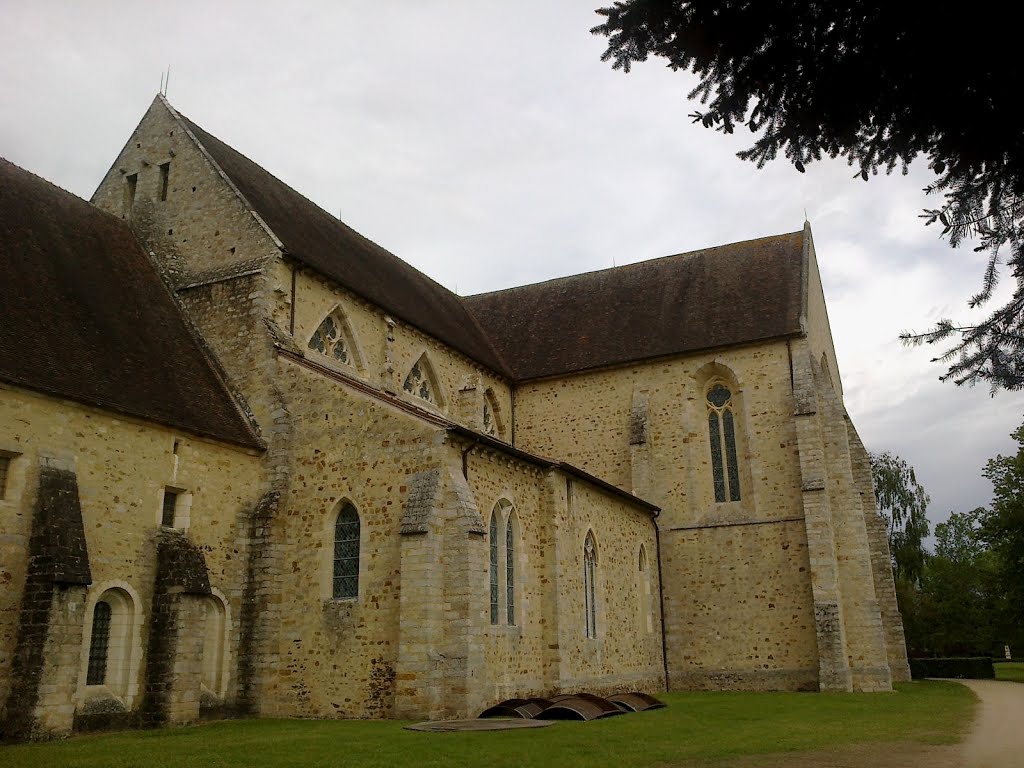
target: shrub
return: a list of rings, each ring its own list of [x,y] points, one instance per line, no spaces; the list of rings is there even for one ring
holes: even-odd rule
[[[952,657],[948,658],[914,658],[909,660],[912,679],[935,678],[986,679],[995,679],[995,672],[991,657]]]

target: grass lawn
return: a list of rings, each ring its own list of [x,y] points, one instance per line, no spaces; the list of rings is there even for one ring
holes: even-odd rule
[[[994,662],[996,679],[1017,682],[1024,682],[1024,662]]]
[[[969,722],[976,699],[968,689],[955,683],[929,681],[900,684],[895,694],[707,693],[673,693],[664,695],[668,708],[590,722],[558,722],[547,728],[485,733],[423,733],[406,731],[395,721],[319,721],[269,720],[227,721],[185,728],[76,737],[62,742],[0,747],[0,764],[5,768],[36,766],[127,768],[262,766],[324,767],[329,766],[485,766],[491,768],[547,765],[568,768],[672,766],[686,760],[785,751],[820,749],[835,745],[893,741],[945,744],[957,742]]]

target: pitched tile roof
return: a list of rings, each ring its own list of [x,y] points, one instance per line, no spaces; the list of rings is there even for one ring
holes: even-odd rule
[[[248,447],[263,447],[183,319],[149,258],[125,223],[0,157],[0,380]]]
[[[507,369],[459,297],[380,246],[361,235],[249,159],[180,114],[176,113],[203,147],[283,245],[288,255],[410,324],[497,372],[508,375]]]
[[[470,297],[464,300],[518,380],[539,378],[634,361],[749,342],[799,333],[803,304],[804,235],[802,231],[712,248]]]

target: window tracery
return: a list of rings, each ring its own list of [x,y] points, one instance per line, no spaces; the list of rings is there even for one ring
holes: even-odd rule
[[[404,391],[433,404],[439,404],[438,394],[435,390],[434,377],[429,363],[424,355],[420,357],[412,367],[403,384]]]
[[[317,352],[337,362],[348,365],[353,365],[353,360],[350,346],[346,339],[343,330],[343,324],[335,312],[326,317],[314,333],[309,342],[308,348]]]
[[[708,414],[708,424],[715,496],[716,502],[738,501],[741,497],[736,441],[733,394],[723,381],[715,381],[709,387],[706,394],[706,402]]]

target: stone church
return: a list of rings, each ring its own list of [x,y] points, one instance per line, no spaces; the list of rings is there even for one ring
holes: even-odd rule
[[[212,717],[448,718],[472,716],[503,698],[581,691],[706,689],[884,691],[909,676],[884,527],[875,510],[868,456],[847,414],[809,225],[799,231],[468,297],[457,296],[354,230],[156,97],[88,203],[5,161],[0,161],[0,729],[7,740],[107,727],[185,723]]]

